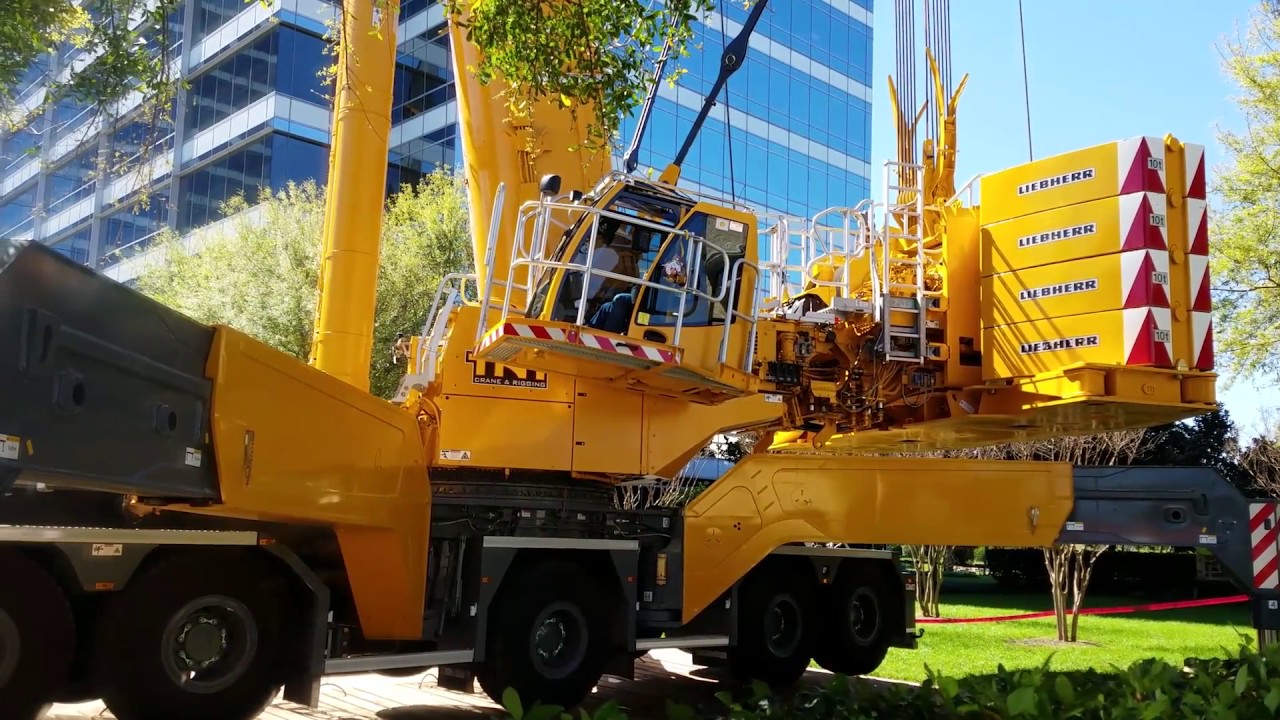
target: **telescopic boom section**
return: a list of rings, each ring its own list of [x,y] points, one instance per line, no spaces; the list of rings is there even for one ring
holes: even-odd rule
[[[399,0],[345,0],[342,4],[343,23],[339,53],[320,280],[320,298],[310,360],[315,367],[361,389],[368,390],[386,179]]]

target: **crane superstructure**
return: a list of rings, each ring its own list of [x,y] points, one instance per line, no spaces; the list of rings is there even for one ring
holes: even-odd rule
[[[345,3],[315,347],[306,364],[227,326],[204,326],[37,245],[0,243],[0,336],[12,351],[0,357],[0,489],[17,481],[55,490],[6,498],[0,514],[0,647],[16,659],[0,677],[0,705],[19,713],[51,698],[103,697],[117,717],[248,718],[276,693],[314,705],[322,674],[440,668],[440,683],[576,705],[605,673],[629,675],[636,655],[657,647],[688,647],[699,660],[780,685],[796,680],[811,661],[849,675],[873,671],[890,647],[915,647],[914,589],[885,544],[1047,546],[1070,541],[1204,547],[1253,592],[1259,630],[1280,629],[1275,583],[1253,569],[1253,531],[1280,523],[1274,504],[1251,504],[1212,471],[1072,468],[1066,464],[939,459],[902,454],[1152,426],[1212,410],[1215,380],[1204,320],[1203,150],[1170,137],[1113,142],[984,176],[979,204],[955,192],[956,109],[948,59],[929,50],[930,101],[917,113],[910,45],[900,49],[899,87],[891,83],[900,143],[878,201],[827,209],[812,218],[772,216],[680,185],[680,166],[716,96],[713,90],[681,151],[656,179],[621,170],[582,143],[593,108],[546,101],[510,118],[500,79],[483,86],[470,71],[480,52],[456,17],[449,28],[474,248],[475,272],[446,277],[424,329],[407,342],[405,378],[392,402],[367,392],[397,4]],[[718,432],[759,432],[759,447],[683,507],[619,501],[636,483],[668,483]],[[743,61],[762,1],[726,50],[717,90]],[[927,114],[931,130],[916,152],[916,122]],[[129,516],[113,515],[115,493],[128,496]],[[38,647],[23,627],[48,628]]]

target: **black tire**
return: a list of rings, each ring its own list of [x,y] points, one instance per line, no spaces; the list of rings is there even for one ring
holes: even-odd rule
[[[119,720],[248,720],[257,716],[269,705],[284,681],[285,614],[288,594],[263,558],[247,553],[208,553],[192,552],[166,557],[133,579],[126,588],[108,602],[101,619],[91,663],[94,683],[107,706]],[[203,663],[206,675],[184,687],[178,683],[184,672],[190,673],[195,663]]]
[[[740,681],[760,680],[775,689],[785,688],[797,682],[807,670],[811,657],[812,634],[807,627],[812,623],[816,606],[816,578],[800,564],[776,560],[768,560],[752,571],[739,590],[737,644],[728,651],[728,668],[733,677]]]
[[[514,687],[526,709],[535,703],[554,704],[571,710],[588,697],[600,680],[614,644],[609,631],[609,608],[606,594],[595,579],[579,566],[557,560],[538,560],[508,575],[503,581],[499,598],[491,607],[488,617],[486,659],[476,670],[476,677],[485,693],[500,705],[504,691]],[[550,662],[541,659],[535,646],[540,641],[548,643],[560,641]]]
[[[60,585],[33,560],[12,549],[0,549],[0,684],[0,706],[6,719],[31,720],[39,716],[63,691],[70,673],[76,646],[76,626],[69,602]]]
[[[823,598],[818,621],[815,625],[814,659],[820,667],[833,673],[850,676],[869,675],[878,668],[887,655],[894,619],[901,613],[895,613],[894,594],[886,576],[875,567],[864,563],[855,563],[844,567]]]

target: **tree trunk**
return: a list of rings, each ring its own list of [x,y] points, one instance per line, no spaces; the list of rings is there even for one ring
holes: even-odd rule
[[[948,559],[951,551],[951,546],[924,546],[912,545],[907,547],[907,551],[913,562],[919,604],[922,616],[931,618],[940,616],[940,595]]]
[[[1046,567],[1049,572],[1058,640],[1065,642],[1078,642],[1078,618],[1097,557],[1105,550],[1107,546],[1058,546],[1043,549]]]
[[[1072,612],[1069,641],[1075,643],[1078,639],[1078,620],[1083,601],[1097,559],[1107,546],[1093,546],[1089,548],[1080,548],[1077,554],[1076,569],[1073,585]]]

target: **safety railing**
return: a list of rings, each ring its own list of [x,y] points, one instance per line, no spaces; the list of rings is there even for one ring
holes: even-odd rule
[[[764,245],[767,249],[767,259],[760,260],[759,267],[765,274],[761,279],[766,282],[766,292],[779,302],[802,291],[806,275],[810,244],[808,223],[804,218],[781,214],[767,213],[760,216],[760,220],[770,223],[764,231]],[[791,262],[792,253],[798,254],[798,261]]]
[[[445,334],[454,308],[460,305],[479,306],[478,302],[468,301],[465,284],[469,281],[475,286],[475,296],[481,295],[478,280],[474,273],[450,273],[443,278],[438,288],[420,334],[422,338],[415,364],[419,373],[428,383],[435,379],[440,355],[445,343]]]
[[[982,174],[977,174],[972,177],[946,201],[945,205],[949,206],[960,200],[962,195],[964,196],[967,206],[974,207],[974,195],[976,191],[979,191]]]
[[[761,269],[758,264],[749,262],[746,258],[740,258],[733,263],[732,271],[728,274],[729,282],[726,319],[723,327],[718,358],[719,363],[728,364],[728,354],[731,338],[732,319],[736,318],[748,323],[749,328],[741,363],[739,368],[748,373],[753,372],[754,349],[756,344],[758,321],[760,317],[760,294],[758,290],[752,293],[752,302],[751,309],[747,314],[737,310],[737,288],[746,283],[742,279],[743,269],[750,269],[755,275],[755,281],[747,286],[758,289],[757,283],[761,280]]]
[[[482,306],[483,327],[494,326],[488,319],[490,309],[501,309],[500,322],[505,323],[513,309],[512,291],[521,287],[514,280],[522,267],[531,275],[544,272],[581,273],[582,280],[576,303],[577,313],[573,324],[584,325],[587,321],[586,312],[593,280],[612,280],[632,288],[641,288],[679,297],[670,343],[679,346],[691,300],[701,300],[713,305],[723,303],[731,293],[735,273],[746,265],[741,259],[731,262],[728,253],[693,233],[631,215],[583,204],[541,199],[523,204],[517,218],[511,258],[501,304],[488,303]],[[685,242],[683,283],[675,286],[594,267],[596,244],[591,241],[582,262],[550,258],[547,253],[549,230],[557,225],[552,216],[556,213],[581,214],[590,227],[585,237],[588,241],[596,236],[603,220],[612,220],[627,224],[639,230],[658,231],[668,238],[680,238]],[[699,286],[706,260],[713,257],[719,259],[730,272],[723,273],[717,286],[702,290]],[[723,321],[726,337],[733,318],[745,316],[730,305]],[[726,342],[721,343],[722,362],[728,347]],[[524,313],[535,298],[528,296]],[[576,220],[559,226],[574,227]],[[754,312],[749,320],[754,327]]]
[[[813,217],[810,223],[806,256],[805,282],[814,286],[835,288],[841,296],[850,297],[856,290],[852,285],[853,265],[867,256],[872,244],[872,229],[869,217],[874,205],[870,200],[865,200],[852,207],[833,207],[822,210]],[[813,274],[813,267],[823,259],[836,267],[837,275],[828,281],[820,278]],[[838,219],[834,226],[821,219],[833,215]]]

